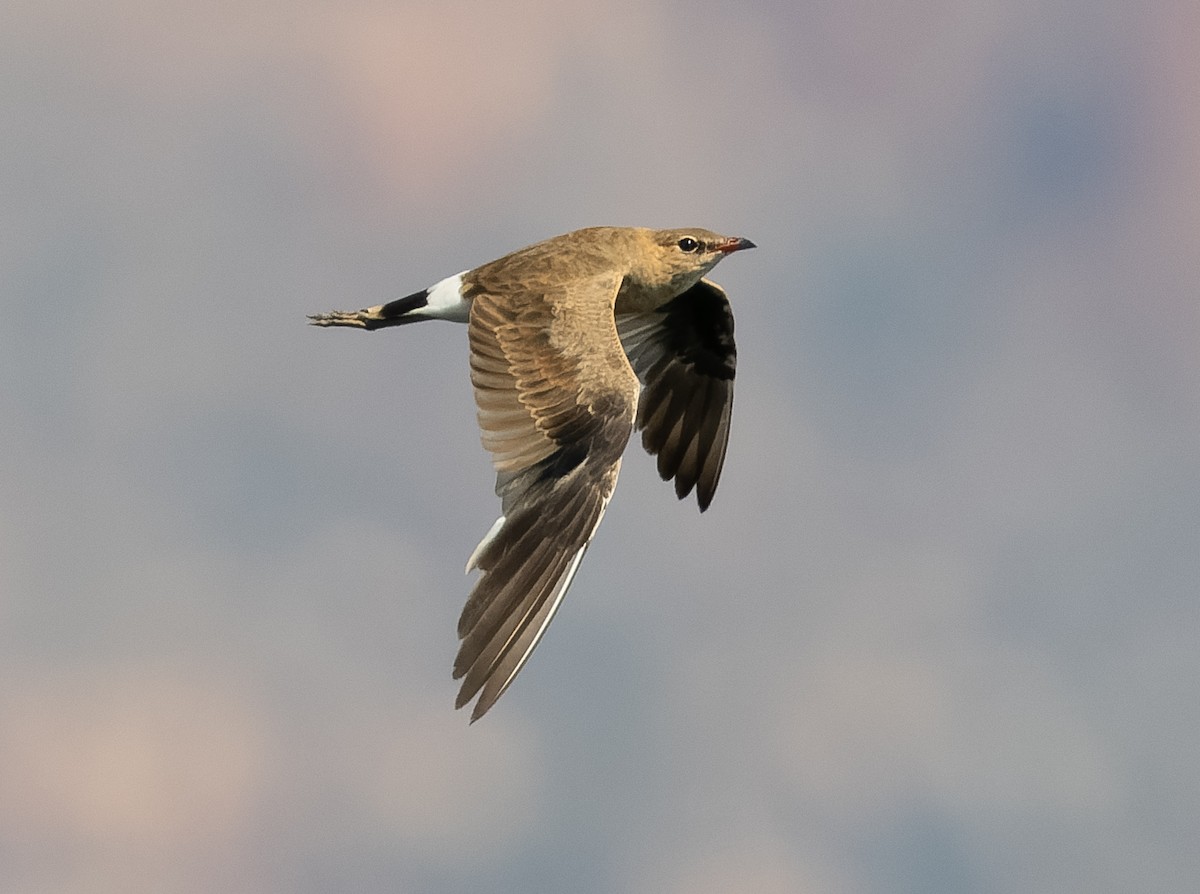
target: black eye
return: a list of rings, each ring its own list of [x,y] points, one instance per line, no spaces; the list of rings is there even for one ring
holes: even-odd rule
[[[699,249],[700,243],[696,240],[690,237],[684,237],[678,241],[677,245],[682,251],[690,253]]]

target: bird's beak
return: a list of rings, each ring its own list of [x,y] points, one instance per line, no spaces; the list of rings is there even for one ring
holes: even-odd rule
[[[742,250],[756,248],[755,244],[747,239],[739,237],[730,237],[719,242],[711,244],[712,249],[726,254]]]

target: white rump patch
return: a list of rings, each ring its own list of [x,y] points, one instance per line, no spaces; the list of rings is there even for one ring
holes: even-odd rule
[[[464,300],[461,293],[464,276],[467,270],[440,281],[427,290],[427,305],[415,312],[421,316],[464,323],[468,322],[470,302]]]

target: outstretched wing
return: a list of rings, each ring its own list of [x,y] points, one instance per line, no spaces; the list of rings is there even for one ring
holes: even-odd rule
[[[473,296],[469,324],[471,374],[484,446],[492,453],[503,514],[472,554],[467,567],[483,570],[463,609],[458,629],[461,640],[453,677],[462,679],[457,708],[479,695],[471,721],[483,715],[508,687],[540,639],[560,603],[599,524],[615,486],[622,453],[633,430],[639,387],[617,336],[612,308],[621,277],[605,274],[552,287],[509,289],[483,283]]]
[[[675,479],[675,492],[681,500],[695,488],[701,512],[709,507],[721,473],[729,437],[736,359],[733,315],[723,289],[705,279],[653,312],[617,316],[619,334],[632,366],[643,385],[636,422],[645,449],[657,458],[658,471],[664,480]]]

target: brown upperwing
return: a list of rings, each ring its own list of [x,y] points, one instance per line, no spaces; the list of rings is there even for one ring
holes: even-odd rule
[[[459,620],[460,649],[454,666],[454,678],[464,678],[456,704],[461,707],[482,691],[471,718],[482,716],[505,690],[536,645],[554,613],[594,533],[615,485],[621,456],[633,428],[639,387],[616,332],[612,306],[622,277],[619,272],[604,272],[566,281],[518,282],[499,276],[470,283],[472,302],[469,324],[470,362],[483,444],[493,455],[504,518],[473,557],[473,565],[482,570]]]

